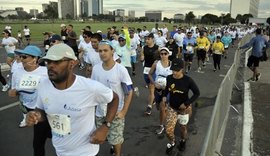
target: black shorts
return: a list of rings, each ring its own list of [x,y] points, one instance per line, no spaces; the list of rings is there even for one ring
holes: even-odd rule
[[[30,39],[30,35],[25,35],[25,39],[28,40]]]
[[[203,49],[198,49],[197,52],[197,59],[200,60],[205,60],[206,56],[206,51]]]
[[[258,57],[251,55],[250,57],[249,55],[247,66],[250,67],[259,67],[260,57]]]
[[[193,60],[193,58],[194,54],[185,54],[184,52],[184,61],[187,62],[192,62]]]
[[[79,57],[78,46],[71,46],[71,48],[72,48],[74,52],[76,57],[78,58]]]

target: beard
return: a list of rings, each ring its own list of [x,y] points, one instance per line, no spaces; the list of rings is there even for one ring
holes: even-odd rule
[[[61,73],[58,73],[54,71],[49,69],[48,72],[49,79],[55,83],[60,83],[65,82],[68,78],[69,74],[69,70],[65,70]]]

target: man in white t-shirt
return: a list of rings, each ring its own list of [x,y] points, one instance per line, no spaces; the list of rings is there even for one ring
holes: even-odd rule
[[[30,30],[26,24],[23,30],[24,32],[24,36],[27,42],[27,45],[31,44],[30,43],[30,39],[31,41],[30,36]]]
[[[185,33],[184,33],[182,28],[179,28],[177,33],[174,34],[173,38],[176,42],[179,47],[183,47],[183,41],[186,36]]]
[[[28,112],[26,121],[29,127],[41,122],[48,120],[52,131],[52,142],[58,156],[96,156],[99,150],[99,144],[103,143],[105,140],[112,122],[116,114],[119,102],[118,95],[111,90],[111,89],[96,81],[76,75],[73,72],[77,59],[72,48],[65,44],[58,44],[51,47],[48,51],[45,57],[42,58],[47,65],[48,73],[49,78],[41,81],[37,89],[38,94],[37,103],[37,107],[34,111]],[[95,107],[102,104],[107,106],[107,111],[106,118],[101,126],[97,130],[95,126]]]
[[[129,33],[130,33],[130,37],[131,51],[131,60],[132,70],[132,74],[133,76],[136,75],[135,70],[135,65],[137,61],[137,48],[139,47],[140,43],[140,42],[139,38],[136,38],[134,30],[130,30]]]
[[[93,50],[91,43],[92,32],[88,31],[85,31],[83,34],[83,38],[84,40],[80,42],[78,47],[79,51],[80,66],[80,70],[84,69],[85,66],[84,63],[86,61],[88,53],[92,48]]]
[[[163,28],[161,28],[163,35],[167,40],[168,37],[168,29],[166,24],[163,24]]]
[[[91,77],[92,79],[100,82],[106,86],[110,88],[117,94],[119,98],[119,102],[118,109],[116,117],[112,122],[111,129],[110,127],[108,138],[107,136],[108,141],[112,146],[114,150],[116,156],[121,156],[121,146],[124,141],[123,132],[124,134],[125,117],[132,99],[133,87],[131,79],[127,70],[125,67],[113,60],[113,55],[114,51],[112,46],[109,41],[101,41],[99,44],[99,54],[102,62],[93,67],[92,75]],[[107,111],[105,105],[98,105],[96,109],[96,119],[97,127],[101,126],[105,119]]]

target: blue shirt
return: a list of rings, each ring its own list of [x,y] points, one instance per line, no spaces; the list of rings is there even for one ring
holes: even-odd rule
[[[263,49],[265,46],[265,44],[267,49],[269,46],[267,40],[261,35],[256,35],[256,37],[254,37],[250,40],[251,41],[247,43],[241,47],[239,48],[242,49],[247,48],[252,46],[252,51],[251,55],[258,57],[261,57],[262,55]]]
[[[185,36],[183,43],[183,53],[194,53],[194,48],[196,45],[196,39],[192,37],[190,39],[186,37]],[[189,45],[193,47],[191,51],[188,51],[187,48],[188,44]]]

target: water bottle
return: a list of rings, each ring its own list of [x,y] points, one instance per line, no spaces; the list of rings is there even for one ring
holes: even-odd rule
[[[136,87],[135,86],[134,91],[135,94],[138,98],[140,95],[138,87]]]

